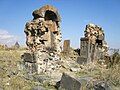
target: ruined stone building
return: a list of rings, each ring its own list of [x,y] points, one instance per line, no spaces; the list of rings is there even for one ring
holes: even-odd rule
[[[93,24],[90,24],[86,25],[86,27],[84,33],[84,38],[83,36],[80,40],[81,43],[80,48],[80,55],[79,60],[84,62],[85,63],[94,62],[92,61],[99,60],[103,60],[105,55],[107,54],[108,47],[106,42],[105,39],[105,35],[103,29],[99,26]]]
[[[43,71],[46,71],[46,69],[50,69],[50,68],[54,62],[52,60],[56,61],[60,59],[59,56],[59,55],[61,51],[61,41],[62,37],[61,36],[60,23],[61,19],[59,14],[58,13],[57,9],[52,6],[48,5],[46,5],[41,8],[34,11],[33,10],[32,16],[33,14],[33,20],[30,20],[32,21],[26,23],[24,33],[25,31],[26,37],[26,43],[30,51],[29,53],[25,53],[22,57],[24,58],[24,62],[26,69],[27,67],[29,71],[34,72],[34,71],[39,73]],[[53,66],[55,67],[57,64]]]
[[[22,55],[22,56],[24,68],[28,70],[29,73],[32,73],[37,72],[38,74],[42,72],[48,72],[59,68],[61,65],[59,64],[61,60],[60,55],[61,49],[62,51],[61,45],[62,35],[61,37],[60,23],[61,19],[59,14],[58,13],[57,9],[52,6],[48,5],[46,5],[41,8],[34,11],[33,10],[32,16],[33,14],[33,19],[30,21],[26,23],[24,33],[25,31],[26,37],[26,42],[27,46],[29,49],[30,50]],[[105,38],[104,32],[102,28],[96,25],[92,24],[87,24],[84,33],[84,37],[81,38],[80,52],[79,54],[74,53],[74,50],[70,51],[70,40],[66,40],[64,41],[63,50],[65,52],[70,52],[68,56],[71,56],[67,58],[67,59],[71,57],[74,58],[76,61],[76,57],[78,57],[77,62],[79,63],[84,62],[82,63],[87,63],[92,62],[96,60],[103,60],[103,59],[107,52],[108,48]],[[77,51],[79,51],[78,49]],[[73,57],[72,56],[73,53]],[[79,55],[80,54],[80,57]]]

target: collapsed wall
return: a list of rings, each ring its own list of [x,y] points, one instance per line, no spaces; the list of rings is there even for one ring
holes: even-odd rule
[[[88,26],[87,24],[84,32],[84,37],[81,38],[80,41],[81,39],[80,52],[80,56],[78,60],[79,63],[85,62],[84,63],[92,62],[96,60],[103,60],[105,55],[106,55],[108,50],[108,46],[105,40],[105,35],[103,30],[100,26],[92,24],[88,24]]]
[[[25,53],[22,57],[23,57],[23,59],[25,66],[28,70],[29,71],[34,72],[38,72],[38,73],[46,71],[48,69],[54,68],[55,66],[58,67],[56,63],[54,66],[55,61],[60,60],[59,55],[61,51],[61,41],[62,37],[61,36],[60,23],[61,19],[59,14],[58,13],[57,9],[52,6],[48,5],[46,5],[39,9],[34,11],[33,12],[32,14],[34,18],[29,22],[26,23],[24,33],[25,31],[26,37],[26,43],[30,51],[29,53]],[[53,61],[54,59],[54,63]]]

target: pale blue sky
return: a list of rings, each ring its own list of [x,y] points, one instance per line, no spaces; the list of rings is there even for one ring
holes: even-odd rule
[[[84,36],[83,35],[86,24],[91,23],[93,23],[102,26],[105,32],[106,37],[106,41],[107,41],[109,46],[115,48],[120,48],[120,0],[0,0],[0,42],[6,43],[15,42],[17,39],[20,43],[21,44],[25,44],[25,40],[24,27],[26,22],[31,20],[33,19],[32,15],[32,11],[41,7],[47,4],[48,4],[52,5],[58,9],[62,19],[61,26],[61,28],[63,40],[66,39],[70,39],[71,41],[71,46],[74,47],[79,48],[80,44],[80,37]]]

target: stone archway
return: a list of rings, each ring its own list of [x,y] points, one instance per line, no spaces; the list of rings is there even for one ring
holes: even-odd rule
[[[33,10],[32,16],[33,14],[33,20],[30,20],[32,21],[26,23],[25,29],[24,31],[26,35],[26,43],[30,51],[30,56],[31,56],[29,60],[34,61],[34,62],[27,61],[24,59],[26,66],[30,66],[25,68],[29,69],[32,73],[35,67],[37,71],[34,72],[38,72],[38,73],[46,71],[48,68],[46,67],[48,63],[51,65],[54,63],[56,63],[55,61],[58,61],[60,60],[59,53],[60,55],[61,49],[61,33],[60,26],[59,24],[61,20],[59,15],[57,9],[52,6],[48,5],[46,5],[41,8],[34,11]],[[51,59],[53,60],[54,60],[54,62],[52,62],[51,63]],[[24,56],[25,58],[28,56]],[[58,67],[60,66],[55,65]],[[50,60],[50,56],[51,58]]]
[[[34,51],[42,47],[42,46],[45,47],[54,47],[54,49],[58,52],[62,51],[61,50],[61,37],[60,24],[59,26],[60,20],[61,22],[60,15],[58,13],[57,9],[52,6],[48,5],[44,6],[41,8],[34,11],[33,12],[32,14],[34,18],[33,19],[32,21],[27,23],[25,28],[26,38],[27,36],[26,43],[30,50]]]

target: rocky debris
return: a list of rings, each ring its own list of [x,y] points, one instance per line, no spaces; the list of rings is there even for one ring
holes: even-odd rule
[[[101,82],[103,81],[99,82],[98,82],[94,84],[94,89],[97,90],[112,90],[110,86],[105,82]]]
[[[73,75],[68,74],[64,73],[63,74],[59,83],[57,86],[60,86],[58,87],[59,89],[60,90],[64,89],[62,90],[66,89],[64,90],[92,90],[88,88],[88,86],[89,82],[93,79],[90,77],[83,77],[85,78],[80,77],[82,78],[76,77]]]
[[[72,77],[64,73],[63,73],[60,83],[60,85],[59,90],[65,90],[63,89],[68,90],[80,90],[81,87],[81,83],[79,81]]]
[[[77,77],[69,75],[70,74],[63,73],[63,74],[60,81],[56,83],[56,88],[57,86],[58,90],[112,90],[110,86],[109,86],[107,82],[103,81],[99,81],[95,79],[92,77]]]
[[[77,57],[79,56],[78,52],[74,51],[76,49],[74,49],[70,47],[69,50],[63,51],[65,50],[62,51],[60,55],[63,61],[66,60],[67,60],[70,61],[68,60],[76,61]]]
[[[62,51],[61,54],[61,61],[62,59],[61,68],[59,69],[63,68],[68,71],[71,72],[76,72],[80,70],[81,69],[79,64],[77,63],[76,62],[77,57],[79,56],[77,52],[74,51],[74,49],[70,48],[69,51]]]
[[[81,70],[81,69],[78,65],[80,64],[77,64],[74,58],[69,58],[72,57],[78,56],[77,55],[77,54],[74,50],[70,49],[70,57],[68,55],[68,57],[60,55],[60,57],[59,57],[53,53],[52,52],[49,54],[39,52],[37,52],[38,54],[35,54],[35,55],[34,59],[35,57],[36,59],[36,57],[41,60],[38,61],[37,59],[34,60],[37,60],[35,61],[28,58],[34,58],[33,57],[34,56],[33,53],[29,54],[31,53],[26,53],[27,56],[24,58],[25,57],[21,56],[25,59],[22,59],[26,61],[24,62],[28,62],[23,64],[24,66],[28,66],[27,68],[29,69],[26,71],[29,71],[30,75],[26,76],[28,77],[26,78],[31,80],[32,78],[32,81],[38,82],[42,84],[46,83],[47,81],[50,86],[55,86],[56,84],[56,82],[60,81],[61,77],[63,72],[67,72],[73,75],[75,73]],[[33,64],[33,63],[37,66],[38,66],[37,70],[39,68],[41,69],[36,71],[38,74],[38,76],[34,75],[31,77],[30,78],[31,73],[35,73],[33,71],[36,69],[34,68],[27,65],[28,64]],[[34,69],[31,69],[29,68],[33,68]],[[41,56],[40,54],[38,53],[41,53]],[[26,57],[27,57],[28,57],[27,60]],[[43,76],[41,75],[42,73],[43,75]],[[38,56],[37,56],[36,55],[40,55]]]
[[[103,30],[100,26],[92,24],[88,24],[87,26],[86,24],[86,28],[84,32],[85,32],[84,35],[83,39],[82,37],[81,39],[80,54],[80,58],[78,58],[78,60],[82,60],[84,62],[82,63],[87,63],[92,62],[96,60],[103,61],[104,57],[105,56],[107,55],[108,47],[108,46],[105,40],[105,35]]]
[[[69,69],[71,70],[69,71],[76,72],[80,71],[80,70],[79,66],[78,68],[73,67]]]

